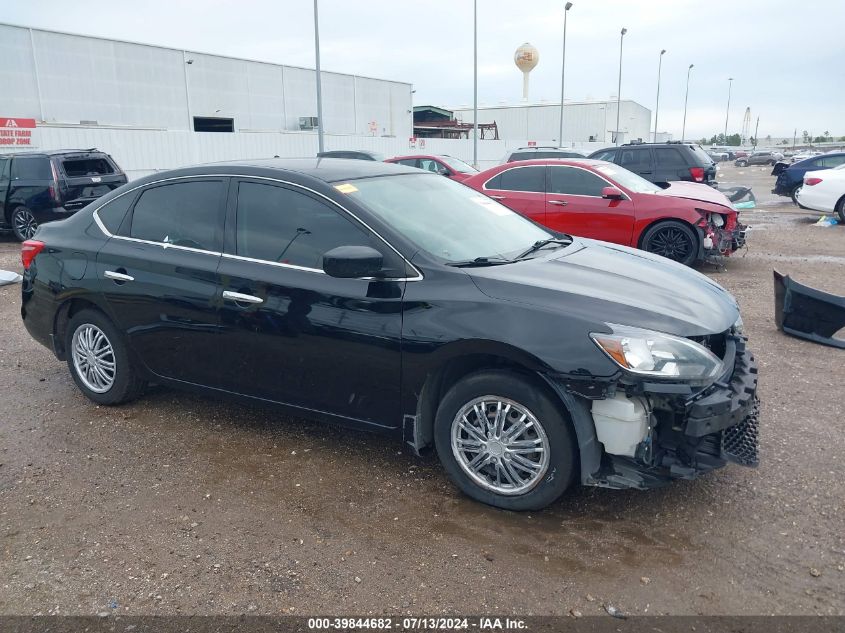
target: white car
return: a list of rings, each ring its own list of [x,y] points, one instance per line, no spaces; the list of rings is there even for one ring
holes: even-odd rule
[[[845,164],[835,168],[819,171],[813,171],[805,173],[802,187],[796,192],[796,198],[801,206],[826,213],[837,213],[840,221],[845,223]]]

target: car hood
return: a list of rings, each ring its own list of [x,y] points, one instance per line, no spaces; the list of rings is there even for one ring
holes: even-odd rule
[[[698,336],[723,332],[731,327],[740,316],[736,301],[727,291],[704,275],[670,260],[638,250],[604,242],[576,238],[572,245],[542,257],[499,266],[465,269],[482,292],[494,298],[533,305],[580,319],[590,324],[611,323],[650,329],[682,336]]]
[[[670,182],[669,187],[658,192],[653,195],[681,198],[721,205],[732,209],[733,206],[728,198],[724,194],[713,187],[705,184],[679,181],[680,182]]]

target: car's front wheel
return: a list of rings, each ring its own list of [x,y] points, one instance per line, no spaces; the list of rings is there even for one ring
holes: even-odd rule
[[[642,249],[678,262],[685,265],[690,266],[695,262],[698,256],[698,240],[692,228],[688,225],[682,222],[672,220],[660,222],[649,228],[643,236],[642,241]]]
[[[138,376],[132,365],[125,345],[118,331],[105,315],[95,310],[86,309],[81,311],[72,317],[68,326],[66,341],[67,361],[72,378],[84,395],[98,404],[109,405],[119,404],[138,397],[146,385]]]
[[[742,161],[737,161],[736,166],[741,167],[745,167],[748,165],[747,161],[744,161],[740,160]]]
[[[13,232],[17,240],[22,242],[32,238],[38,227],[36,219],[31,210],[24,206],[18,206],[12,211],[11,218],[11,223]]]
[[[440,403],[435,422],[435,443],[440,460],[450,477],[463,492],[477,501],[508,510],[536,510],[547,506],[559,498],[575,478],[577,462],[572,427],[559,403],[540,386],[518,373],[505,371],[483,371],[465,377],[450,390]]]

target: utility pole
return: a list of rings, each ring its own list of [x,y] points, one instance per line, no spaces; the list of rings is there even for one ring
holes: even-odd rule
[[[729,113],[731,94],[731,88],[733,79],[732,77],[728,79],[729,83],[728,99],[727,104],[726,117],[724,135],[724,141],[727,146],[727,137],[728,123]]]
[[[561,86],[560,126],[559,130],[558,145],[562,147],[563,145],[563,131],[564,109],[565,68],[566,44],[567,18],[569,11],[574,4],[571,2],[566,2],[564,9],[563,48],[562,63]]]
[[[656,137],[658,130],[659,99],[660,91],[660,86],[662,63],[662,56],[666,53],[666,49],[662,49],[659,56],[658,78],[657,85],[657,92],[655,114],[655,119],[654,136],[653,140],[655,143],[657,142]]]
[[[322,108],[321,76],[320,59],[319,29],[318,8],[318,0],[314,0],[314,21],[315,43],[316,71],[316,85],[317,107],[318,129],[318,150],[321,154],[324,150],[324,124]]]
[[[623,27],[620,33],[620,45],[619,68],[618,88],[617,95],[617,119],[616,126],[615,145],[619,146],[620,125],[621,103],[621,90],[622,68],[622,56],[624,36],[627,32],[627,29]]]
[[[756,120],[754,139],[754,146],[755,150],[758,144],[758,139],[759,119],[759,115]]]
[[[687,108],[689,88],[690,75],[691,71],[694,67],[694,64],[689,64],[686,85],[685,101],[684,110],[682,132],[681,141],[685,141],[685,125],[687,112]]]
[[[473,5],[474,41],[473,88],[473,167],[478,168],[478,116],[477,112],[478,106],[477,86],[478,66],[477,26],[477,0],[474,0]]]

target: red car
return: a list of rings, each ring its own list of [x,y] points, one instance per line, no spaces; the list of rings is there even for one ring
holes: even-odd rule
[[[446,155],[414,155],[410,156],[400,156],[387,159],[383,162],[398,163],[407,166],[414,167],[441,174],[457,181],[463,181],[472,176],[476,175],[480,172],[470,165],[459,159]]]
[[[642,249],[690,265],[712,255],[729,255],[745,243],[745,226],[739,223],[738,213],[724,194],[707,185],[688,182],[673,182],[665,190],[616,164],[594,160],[553,160],[545,159],[505,164],[484,171],[463,181],[465,185],[477,190],[543,225],[557,231]]]

